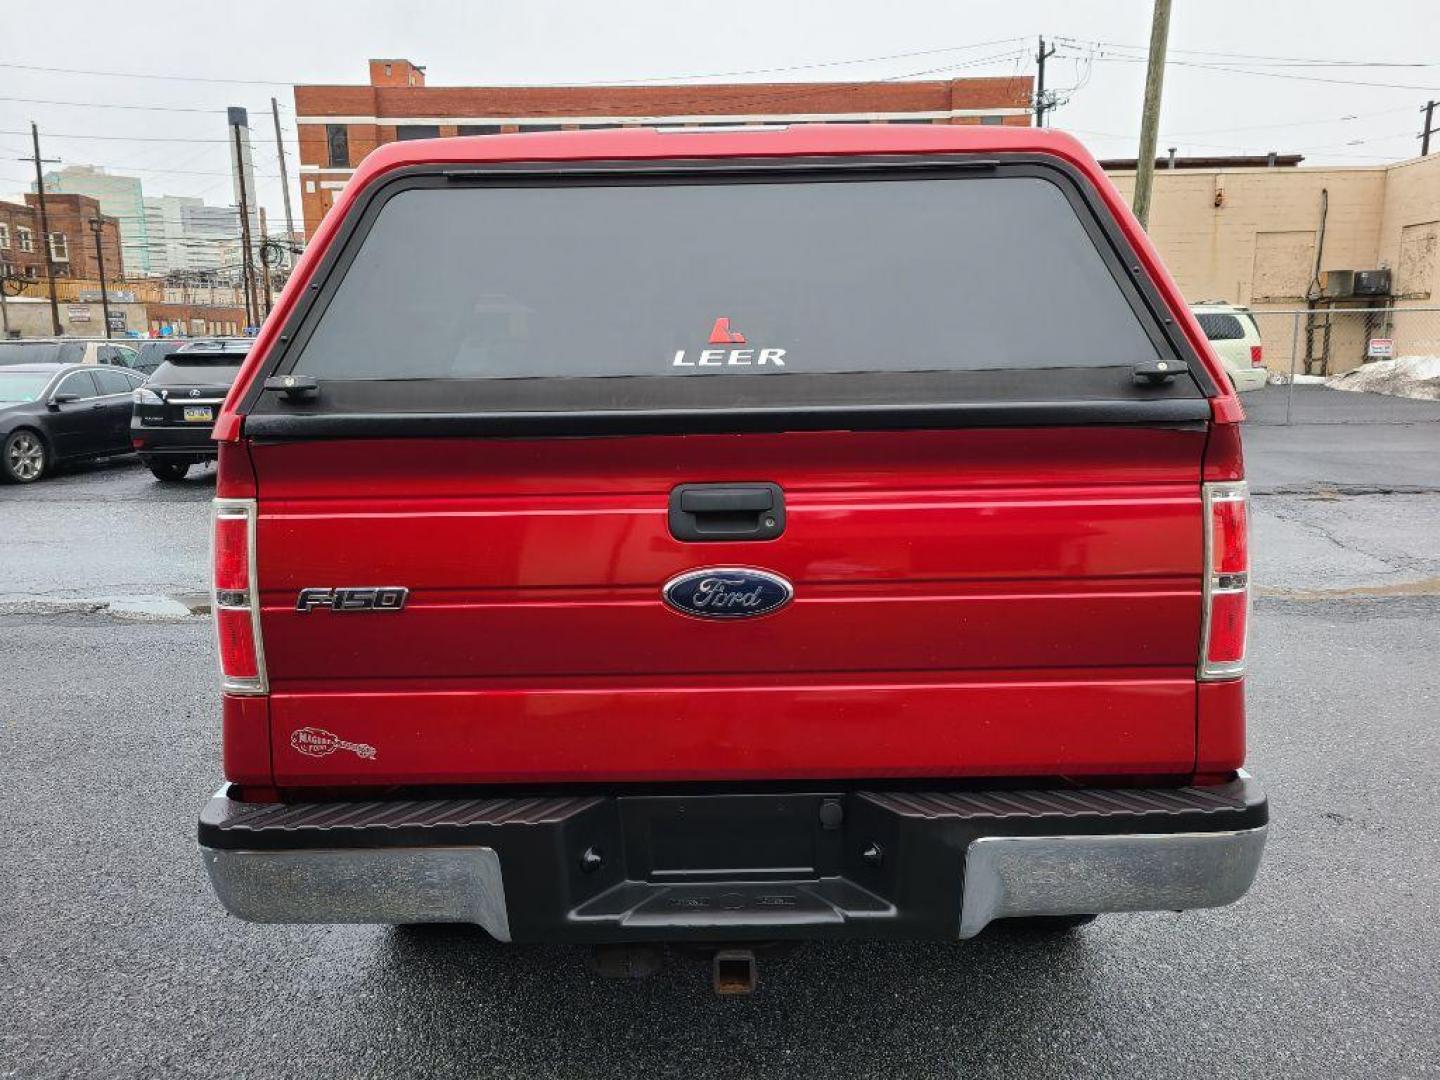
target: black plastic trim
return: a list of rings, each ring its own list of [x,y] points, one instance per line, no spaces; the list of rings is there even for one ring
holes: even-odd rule
[[[1193,424],[1210,419],[1209,403],[1201,398],[1156,401],[1017,402],[984,404],[963,403],[857,406],[812,406],[806,409],[753,407],[736,409],[543,412],[488,412],[421,414],[367,413],[305,415],[257,414],[246,419],[246,434],[259,439],[441,437],[476,436],[524,437],[839,430],[901,430],[946,427],[1001,427]]]

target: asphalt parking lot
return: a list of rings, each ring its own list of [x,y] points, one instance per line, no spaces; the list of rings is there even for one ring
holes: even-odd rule
[[[751,998],[715,998],[700,961],[677,955],[653,979],[623,984],[591,975],[579,950],[495,945],[481,931],[251,926],[227,917],[213,900],[194,850],[194,817],[220,775],[210,622],[195,614],[204,586],[210,472],[162,486],[133,461],[86,467],[29,487],[0,491],[0,1077],[619,1077],[623,1076],[1418,1077],[1440,1073],[1440,467],[1440,409],[1302,387],[1295,427],[1274,424],[1283,390],[1249,395],[1248,461],[1255,484],[1257,605],[1252,648],[1250,765],[1272,796],[1271,846],[1253,893],[1224,911],[1108,917],[1060,942],[989,932],[972,942],[906,945],[809,944],[761,961],[761,987]]]

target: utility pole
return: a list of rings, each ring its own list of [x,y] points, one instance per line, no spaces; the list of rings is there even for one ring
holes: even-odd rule
[[[1055,54],[1057,48],[1053,45],[1047,50],[1043,37],[1038,38],[1038,47],[1036,56],[1038,71],[1034,110],[1036,127],[1045,127],[1044,117],[1049,108],[1045,93],[1045,65],[1047,58]]]
[[[1140,140],[1133,205],[1133,210],[1142,227],[1147,228],[1151,199],[1161,100],[1171,6],[1170,0],[1155,0],[1144,97]]]
[[[285,152],[276,97],[271,99],[281,183],[286,232],[285,243],[286,251],[289,252],[294,241],[294,228]]]
[[[45,159],[41,158],[37,124],[32,122],[33,161],[35,170],[42,236],[41,243],[47,276],[49,300],[51,310],[53,333],[57,337],[63,334],[58,308],[55,276],[50,243],[50,234],[42,168],[43,163],[56,161],[58,159]]]
[[[103,253],[102,238],[103,223],[99,217],[90,219],[89,225],[94,235],[100,285],[102,308],[105,323],[106,339],[112,338],[110,311],[108,301],[108,290]]]
[[[255,315],[255,301],[253,283],[252,243],[249,222],[248,194],[245,182],[243,163],[237,170],[239,187],[242,252],[242,273],[247,326],[254,326],[260,321]],[[232,124],[232,132],[237,162],[243,162],[240,129],[239,124]]]
[[[272,243],[268,237],[268,227],[265,210],[262,205],[259,210],[261,241],[259,249],[260,272],[263,285],[264,307],[263,317],[268,317],[272,309],[271,259],[266,254],[272,250]]]
[[[1421,110],[1425,115],[1424,127],[1420,135],[1422,144],[1421,151],[1421,157],[1429,154],[1430,138],[1432,134],[1440,134],[1433,126],[1433,117],[1437,104],[1437,100],[1430,100]]]

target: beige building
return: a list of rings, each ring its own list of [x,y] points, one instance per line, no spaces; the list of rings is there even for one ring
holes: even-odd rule
[[[1440,312],[1406,311],[1440,305],[1440,160],[1440,154],[1390,165],[1370,167],[1322,167],[1160,168],[1156,173],[1149,231],[1184,294],[1190,301],[1221,300],[1254,307],[1265,343],[1265,360],[1272,370],[1289,371],[1295,338],[1300,358],[1327,356],[1329,372],[1348,370],[1363,361],[1369,338],[1393,338],[1395,355],[1440,355]],[[1266,311],[1305,309],[1307,297],[1323,292],[1329,271],[1388,269],[1391,273],[1391,297],[1337,299],[1323,306],[1332,310],[1326,335],[1324,314],[1298,321]],[[1109,175],[1128,199],[1134,188],[1134,170],[1118,168]],[[1394,304],[1393,316],[1366,316],[1354,310]]]

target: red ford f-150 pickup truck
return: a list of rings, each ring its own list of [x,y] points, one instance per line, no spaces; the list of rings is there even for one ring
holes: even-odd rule
[[[721,132],[629,130],[403,142],[367,157],[313,239],[220,413],[213,585],[222,675],[225,784],[201,814],[199,846],[220,902],[238,917],[264,922],[477,923],[503,941],[718,943],[807,937],[966,938],[1000,918],[1074,925],[1099,912],[1209,908],[1239,899],[1257,874],[1268,803],[1242,767],[1249,535],[1237,397],[1154,250],[1092,158],[1070,137],[1025,128],[822,126]]]

